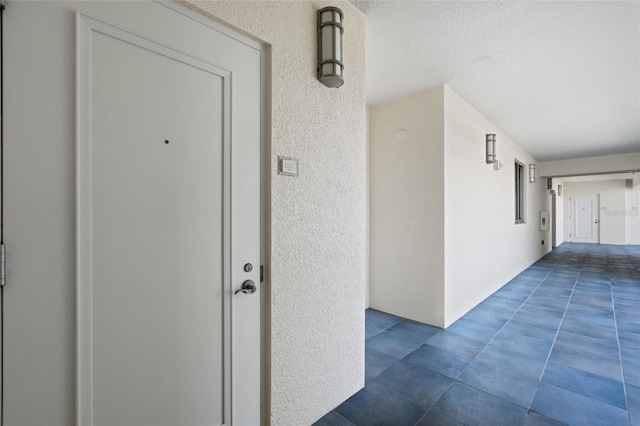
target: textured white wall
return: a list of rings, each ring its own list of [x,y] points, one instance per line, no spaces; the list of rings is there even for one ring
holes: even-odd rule
[[[444,229],[443,110],[443,87],[436,88],[370,108],[371,265],[370,282],[370,303],[373,308],[437,326],[443,326],[444,270]]]
[[[301,425],[311,423],[360,389],[364,384],[365,226],[366,169],[364,68],[365,42],[365,17],[347,1],[306,1],[290,2],[268,1],[193,1],[192,6],[270,45],[270,100],[271,164],[270,202],[271,360],[270,366],[271,422],[275,425]],[[327,5],[339,6],[344,12],[344,39],[345,85],[338,89],[328,89],[316,80],[316,10]],[[276,165],[278,154],[300,158],[300,174],[297,178],[278,176]]]
[[[640,170],[640,152],[637,153],[618,155],[595,157],[591,157],[575,159],[543,162],[539,165],[538,175],[544,177],[586,175],[604,173],[616,173],[636,170]]]
[[[503,285],[514,276],[543,256],[551,247],[551,234],[539,230],[539,213],[543,210],[550,210],[550,196],[546,186],[546,180],[538,178],[537,183],[528,183],[528,167],[526,167],[526,224],[515,224],[514,163],[516,159],[526,165],[537,161],[484,117],[474,108],[445,85],[444,96],[445,121],[445,327],[451,324]],[[485,163],[485,137],[486,133],[495,133],[497,158],[504,163],[500,171],[493,171],[493,166]]]
[[[565,226],[565,241],[571,241],[570,233],[572,233],[572,223],[569,218],[571,214],[571,205],[570,198],[575,195],[584,194],[600,194],[599,202],[600,206],[599,216],[600,224],[600,244],[613,244],[624,245],[626,241],[626,221],[625,217],[626,213],[626,189],[625,180],[607,180],[605,181],[573,182],[566,182],[564,188],[564,207],[565,223],[570,226]]]

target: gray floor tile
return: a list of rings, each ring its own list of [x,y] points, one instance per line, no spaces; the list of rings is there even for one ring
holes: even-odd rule
[[[457,426],[461,425],[461,424],[443,415],[431,410],[415,425],[418,426]]]
[[[404,336],[387,331],[383,331],[367,340],[365,346],[367,347],[397,358],[399,359],[404,357],[410,353],[415,349],[422,344],[422,341],[405,337]]]
[[[371,348],[365,347],[365,379],[368,380],[372,379],[397,362],[398,362],[398,358],[393,357],[389,355],[382,353]]]
[[[417,366],[406,361],[400,361],[375,378],[375,382],[380,384],[390,389],[429,409],[453,383],[453,380],[427,369]]]
[[[564,426],[567,424],[555,420],[532,411],[527,414],[525,421],[524,426]]]
[[[405,360],[409,362],[438,373],[445,376],[453,379],[457,378],[468,365],[470,360],[453,353],[434,347],[425,344],[406,357]]]
[[[375,425],[384,426],[389,425],[408,426],[415,425],[426,412],[424,408],[404,397],[372,381],[363,389],[355,395],[335,409],[336,412],[348,420],[357,425]]]
[[[510,426],[522,424],[527,412],[525,408],[461,383],[456,383],[442,397],[434,406],[433,410],[465,425],[477,425]]]
[[[515,424],[528,426],[573,424],[640,425],[640,247],[578,244],[565,243],[545,256],[445,330],[424,325],[372,309],[366,310],[365,388],[317,422],[317,426],[420,425],[484,425]]]
[[[334,411],[332,411],[326,415],[313,424],[313,426],[356,426],[352,423],[339,414]]]
[[[551,348],[552,342],[548,340],[542,340],[520,334],[506,329],[506,327],[492,340],[491,344],[514,350],[536,357],[540,357],[546,359]]]
[[[628,405],[629,412],[630,411],[640,415],[640,386],[633,385],[629,383],[626,386]]]
[[[388,331],[394,333],[419,341],[422,343],[434,335],[444,331],[436,327],[435,327],[410,321],[402,321],[389,328]]]
[[[504,368],[494,365],[490,365],[479,362],[473,362],[465,371],[458,380],[461,382],[496,396],[517,404],[525,408],[529,407],[532,400],[538,384],[538,380]]]
[[[544,382],[600,401],[626,410],[624,385],[623,382],[575,368],[550,361],[545,370],[542,380]]]
[[[569,391],[545,383],[541,383],[532,406],[532,410],[559,421],[573,425],[628,425],[628,413],[624,410]]]
[[[464,317],[463,317],[450,326],[446,331],[449,332],[468,337],[484,342],[488,342],[499,332],[499,328],[484,326]]]
[[[485,342],[465,336],[461,336],[454,333],[443,333],[434,336],[427,340],[425,344],[435,347],[454,353],[466,358],[472,359],[486,346]]]
[[[489,344],[475,359],[487,364],[499,366],[535,379],[539,379],[546,363],[546,359],[495,345]]]

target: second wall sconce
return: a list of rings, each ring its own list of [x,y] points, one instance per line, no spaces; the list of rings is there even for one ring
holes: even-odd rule
[[[338,7],[325,7],[317,11],[318,63],[318,79],[326,86],[332,88],[337,88],[342,86],[344,82],[343,70],[344,70],[342,46],[343,26],[342,27],[343,13]]]
[[[486,134],[486,164],[492,164],[496,162],[496,134]]]
[[[486,164],[493,164],[494,171],[498,171],[503,167],[502,162],[497,159],[496,152],[496,134],[486,134]]]
[[[532,183],[536,182],[536,165],[534,164],[529,164],[529,182]]]

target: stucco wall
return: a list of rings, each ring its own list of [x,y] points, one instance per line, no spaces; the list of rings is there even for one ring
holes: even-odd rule
[[[545,210],[550,211],[551,201],[545,179],[538,178],[536,183],[528,183],[528,164],[538,162],[457,94],[445,86],[444,94],[445,122],[445,327],[451,324],[551,249],[551,233],[539,230],[539,212]],[[525,164],[526,223],[515,225],[514,166],[515,160]],[[485,137],[486,133],[495,133],[497,158],[503,163],[503,169],[496,171],[485,162]]]
[[[373,308],[437,326],[443,326],[444,280],[444,260],[443,256],[444,232],[443,105],[443,90],[442,86],[370,108],[370,132],[371,240],[370,304]]]
[[[270,51],[270,135],[271,194],[270,209],[271,361],[270,366],[271,422],[275,425],[299,425],[312,423],[364,386],[365,216],[366,176],[365,115],[365,17],[347,2],[192,1],[191,5],[269,45]],[[345,85],[338,89],[325,88],[316,78],[316,10],[327,5],[339,6],[344,12],[344,41]],[[299,157],[299,176],[295,178],[277,175],[277,155]]]

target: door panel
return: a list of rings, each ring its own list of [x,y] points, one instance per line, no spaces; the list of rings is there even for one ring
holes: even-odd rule
[[[46,2],[9,2],[6,15],[5,77],[9,82],[5,103],[6,148],[5,239],[10,248],[9,285],[5,288],[4,335],[4,425],[137,424],[258,424],[260,412],[260,181],[260,51],[247,42],[241,42],[181,5],[149,2]],[[91,43],[83,46],[78,33],[78,69],[76,73],[76,13],[80,11],[91,30]],[[233,294],[247,278],[259,284],[255,295]],[[83,74],[82,59],[91,57],[91,72]],[[75,138],[78,144],[78,174],[75,178]],[[249,274],[241,269],[246,262],[256,266]],[[94,409],[88,422],[82,407]],[[89,47],[94,55],[79,55]]]
[[[223,309],[229,298],[223,284],[223,151],[224,115],[229,115],[229,105],[223,105],[223,84],[227,73],[204,70],[205,64],[183,62],[172,52],[131,36],[124,40],[117,37],[127,34],[100,26],[108,35],[95,31],[90,32],[91,57],[91,137],[90,141],[80,140],[79,150],[90,150],[90,165],[79,164],[83,172],[77,178],[91,182],[87,193],[79,193],[79,204],[89,203],[90,216],[80,216],[80,238],[84,232],[91,234],[89,245],[78,253],[81,266],[90,265],[91,271],[80,281],[81,306],[90,316],[79,318],[82,337],[91,339],[91,352],[79,354],[87,364],[81,374],[91,374],[91,389],[82,389],[92,401],[93,421],[95,425],[217,425],[223,423],[225,357],[229,330]]]
[[[576,195],[572,196],[573,237],[572,241],[578,242],[599,243],[599,222],[598,218],[599,206],[597,194],[589,194],[587,195]]]

